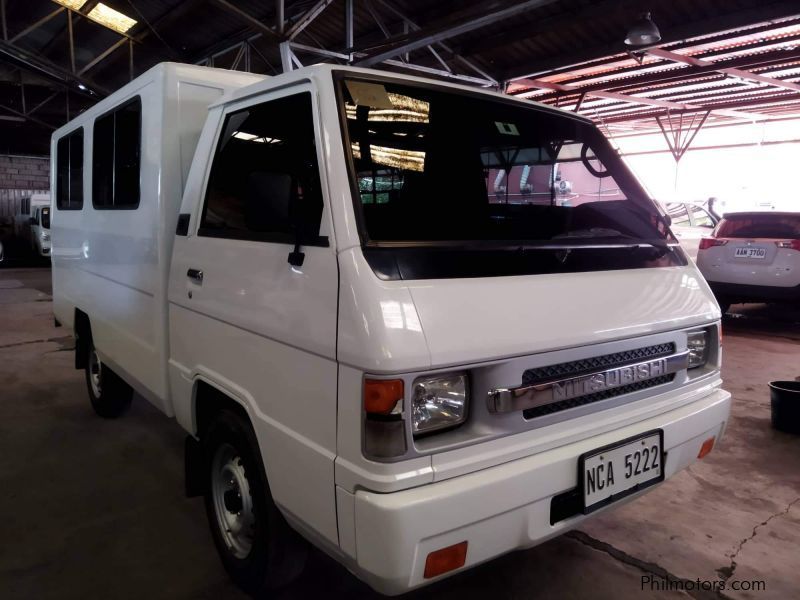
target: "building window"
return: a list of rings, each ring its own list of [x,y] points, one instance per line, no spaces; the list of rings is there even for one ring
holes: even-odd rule
[[[56,205],[59,210],[80,210],[83,206],[83,127],[58,140],[56,150]]]
[[[138,207],[140,198],[140,158],[141,136],[141,100],[138,96],[112,111],[94,121],[93,148],[92,203],[96,209],[134,209]]]
[[[205,236],[268,241],[293,244],[299,241],[304,245],[327,245],[327,240],[319,236],[323,203],[315,142],[311,96],[308,92],[289,96],[250,107],[226,116],[211,169],[199,234]]]

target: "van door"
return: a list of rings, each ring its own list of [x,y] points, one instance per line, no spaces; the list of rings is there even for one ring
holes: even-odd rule
[[[306,84],[226,106],[212,135],[210,122],[203,132],[184,196],[182,221],[189,217],[187,236],[176,236],[170,276],[169,300],[171,385],[177,418],[186,420],[186,406],[198,381],[206,381],[245,405],[256,431],[275,503],[333,542],[338,544],[335,509],[334,475],[337,377],[336,342],[338,271],[326,198],[319,140],[318,108],[312,88]],[[209,163],[201,174],[200,163]]]

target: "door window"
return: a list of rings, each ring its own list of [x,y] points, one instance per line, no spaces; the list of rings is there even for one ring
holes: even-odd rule
[[[690,226],[690,220],[686,205],[682,203],[671,203],[667,205],[667,209],[672,221],[672,226],[681,227],[686,227]]]
[[[59,210],[80,210],[83,206],[83,127],[58,140],[56,148],[56,205]]]
[[[141,134],[141,101],[138,96],[95,121],[93,139],[93,177],[92,198],[94,209],[134,209],[138,207],[140,196],[140,156]]]
[[[300,242],[304,245],[327,245],[327,239],[319,236],[323,203],[315,141],[311,94],[304,92],[249,107],[229,114],[225,119],[210,173],[200,227],[198,233],[203,236],[288,243]]]
[[[694,226],[699,227],[713,228],[715,226],[715,222],[704,208],[690,205],[689,208]]]

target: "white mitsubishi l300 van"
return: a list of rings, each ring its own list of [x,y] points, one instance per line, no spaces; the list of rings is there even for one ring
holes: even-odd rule
[[[724,432],[731,398],[720,386],[720,310],[704,280],[670,233],[668,217],[651,201],[595,125],[573,114],[483,90],[370,70],[320,65],[269,78],[186,65],[160,64],[53,134],[52,245],[55,318],[76,334],[76,367],[85,369],[90,401],[102,417],[120,416],[135,390],[186,428],[187,492],[204,495],[215,543],[232,578],[252,593],[287,582],[302,568],[305,539],[315,543],[380,592],[397,594],[558,535],[600,510],[638,497],[707,453]]]

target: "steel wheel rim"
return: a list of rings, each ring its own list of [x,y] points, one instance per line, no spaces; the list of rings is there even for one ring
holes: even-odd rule
[[[100,398],[102,391],[101,382],[102,364],[94,348],[92,348],[89,359],[89,378],[92,391],[96,398]]]
[[[249,483],[242,460],[237,451],[232,445],[225,443],[216,450],[211,467],[211,492],[218,528],[223,541],[230,552],[237,558],[242,559],[247,557],[252,549],[255,531],[255,517]]]

